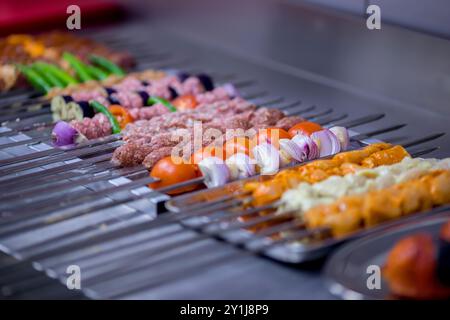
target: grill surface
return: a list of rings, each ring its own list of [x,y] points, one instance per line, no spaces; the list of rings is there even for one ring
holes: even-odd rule
[[[321,261],[303,264],[300,269],[264,259],[210,237],[182,227],[172,219],[170,214],[160,215],[155,222],[151,221],[166,196],[158,193],[150,200],[141,198],[140,194],[150,192],[147,188],[138,188],[151,181],[141,168],[114,170],[105,175],[93,175],[109,167],[109,145],[114,145],[117,141],[63,154],[53,155],[59,162],[66,161],[61,170],[44,168],[48,174],[42,175],[42,165],[48,164],[48,153],[35,164],[27,163],[0,168],[2,198],[17,197],[17,201],[0,203],[5,213],[0,221],[0,243],[3,250],[25,262],[15,261],[5,258],[0,271],[0,283],[5,284],[3,292],[11,298],[32,295],[43,283],[48,290],[41,297],[57,297],[62,289],[29,268],[31,260],[35,269],[45,271],[47,275],[65,282],[65,270],[68,264],[79,264],[82,270],[83,294],[95,298],[329,298],[321,283],[319,275]],[[425,120],[435,133],[446,132],[447,128],[437,114],[423,110],[415,110],[406,116],[403,108],[372,100],[305,79],[295,68],[289,69],[262,59],[249,60],[245,57],[237,57],[200,44],[193,39],[153,27],[151,31],[143,26],[131,26],[99,33],[95,36],[116,48],[132,48],[139,61],[138,69],[149,68],[166,68],[209,72],[219,80],[232,81],[240,85],[242,93],[255,102],[300,111],[324,123],[362,118],[376,113],[387,115],[380,121],[369,122],[356,128],[359,133],[375,132],[384,128],[397,129],[379,136],[384,140],[401,143],[431,136],[429,129],[418,126]],[[8,123],[7,127],[25,129],[24,133],[31,138],[33,145],[24,145],[19,141],[28,137],[5,132],[0,133],[0,163],[6,164],[11,156],[24,156],[32,152],[48,149],[49,128],[40,132],[26,129],[38,119],[44,122],[49,121],[48,113],[35,111],[36,117]],[[423,143],[418,150],[432,151],[429,156],[444,156],[450,154],[448,136],[436,138],[440,140]],[[65,202],[50,204],[47,196],[33,195],[39,184],[42,189],[55,178],[54,174],[59,172],[58,181],[47,195],[59,192],[57,199]],[[19,95],[0,96],[1,108],[6,108],[11,103],[33,95],[22,91]],[[138,190],[130,195],[128,185],[121,190],[115,186],[130,182]],[[54,205],[62,207],[50,216],[44,214]],[[19,204],[21,213],[13,212],[20,218],[8,217]],[[6,115],[2,121],[13,120],[15,116]],[[66,172],[69,167],[78,169],[76,173]],[[110,188],[120,191],[110,195]],[[77,188],[65,189],[71,183]],[[29,174],[17,180],[17,175]],[[155,48],[146,43],[159,44]],[[31,197],[28,203],[24,194]],[[399,124],[408,123],[403,129]],[[123,179],[124,174],[132,180]],[[25,173],[21,169],[33,170]]]

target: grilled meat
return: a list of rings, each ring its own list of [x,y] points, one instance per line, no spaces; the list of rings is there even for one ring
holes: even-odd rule
[[[414,213],[424,211],[430,209],[434,206],[450,203],[450,170],[436,170],[421,177],[380,190],[373,191],[366,194],[360,195],[342,197],[337,201],[331,204],[318,206],[308,211],[304,214],[304,218],[309,228],[325,227],[329,227],[335,236],[341,236],[355,231],[361,228],[374,226],[383,222]]]

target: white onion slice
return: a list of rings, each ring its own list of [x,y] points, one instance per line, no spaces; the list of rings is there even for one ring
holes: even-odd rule
[[[227,183],[230,179],[230,172],[228,167],[221,158],[214,157],[207,157],[199,162],[198,166],[204,177],[204,182],[207,187],[215,187],[223,185]]]
[[[323,130],[315,132],[310,136],[319,147],[320,153],[320,157],[323,157],[335,154],[339,152],[340,150],[340,143],[338,139],[334,133],[327,129],[323,129]]]
[[[255,165],[252,161],[249,156],[244,153],[237,153],[227,158],[226,163],[229,169],[231,179],[233,180],[241,178],[246,178],[255,175],[256,171],[255,169]]]
[[[329,130],[335,134],[338,139],[340,143],[341,149],[342,151],[347,150],[348,146],[349,146],[350,140],[348,130],[344,127],[339,126],[335,126],[329,129]]]
[[[253,154],[256,161],[260,169],[261,174],[266,175],[270,175],[274,174],[279,170],[280,166],[280,153],[272,144],[268,143],[263,143],[258,145],[253,148]]]
[[[306,157],[305,160],[312,160],[318,158],[320,155],[319,148],[315,142],[309,136],[301,134],[298,134],[292,138],[291,141],[298,145],[301,151],[305,153]]]

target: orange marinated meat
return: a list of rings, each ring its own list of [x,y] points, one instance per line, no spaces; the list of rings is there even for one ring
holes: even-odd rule
[[[402,147],[397,145],[387,150],[379,151],[372,154],[366,158],[361,162],[362,166],[368,168],[373,168],[377,167],[381,165],[388,165],[393,164],[399,162],[399,159],[403,159],[404,157],[409,156],[406,150]]]
[[[426,174],[419,178],[400,183],[384,189],[374,191],[361,195],[345,196],[330,204],[320,205],[308,210],[303,217],[308,228],[329,227],[334,236],[341,236],[356,231],[361,228],[372,226],[407,215],[431,209],[432,207],[450,203],[450,170],[437,170]]]
[[[342,176],[349,173],[353,173],[360,168],[364,168],[364,160],[367,166],[372,167],[396,163],[400,162],[404,157],[409,156],[406,150],[399,146],[392,146],[386,143],[378,143],[368,146],[360,150],[346,152],[336,155],[331,159],[321,160],[317,160],[300,167],[281,171],[268,180],[261,182],[249,182],[244,185],[244,190],[253,194],[253,205],[262,205],[271,202],[280,198],[285,191],[296,186],[301,182],[314,183],[322,181],[333,175],[337,175]],[[368,161],[369,156],[373,160]]]

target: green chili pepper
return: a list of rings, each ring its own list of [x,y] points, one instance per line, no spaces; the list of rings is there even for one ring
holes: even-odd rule
[[[87,70],[91,76],[98,80],[102,80],[106,79],[109,75],[108,73],[102,70],[101,69],[91,65],[85,65],[87,69]]]
[[[63,57],[63,59],[67,61],[75,71],[82,82],[85,82],[91,80],[95,80],[90,74],[90,73],[85,64],[76,57],[68,52],[64,52]]]
[[[36,89],[45,93],[46,93],[52,89],[52,86],[42,77],[34,70],[28,66],[17,64],[16,66],[19,70],[20,72],[24,74],[27,79]]]
[[[35,65],[40,67],[45,72],[53,74],[56,77],[61,81],[63,82],[65,86],[72,84],[78,84],[79,82],[65,71],[58,67],[54,65],[48,63],[40,62],[36,62]]]
[[[30,67],[35,71],[43,78],[53,87],[65,88],[65,84],[58,78],[54,76],[55,75],[49,72],[46,72],[42,66],[36,64],[32,64]]]
[[[154,96],[149,98],[147,103],[148,105],[152,105],[158,103],[162,104],[166,107],[167,107],[170,112],[176,112],[177,110],[170,102],[165,99],[158,97]]]
[[[125,76],[126,74],[124,70],[117,65],[111,61],[103,57],[95,55],[90,55],[90,60],[95,64],[103,68],[109,72],[110,73],[120,76]]]
[[[100,113],[102,113],[107,117],[110,122],[112,129],[112,133],[115,134],[120,133],[121,131],[120,125],[118,121],[114,116],[108,109],[107,107],[96,101],[90,101],[90,105],[92,106],[94,110]]]

